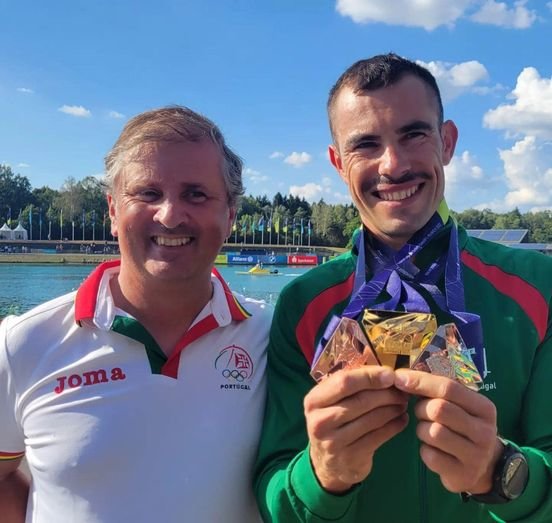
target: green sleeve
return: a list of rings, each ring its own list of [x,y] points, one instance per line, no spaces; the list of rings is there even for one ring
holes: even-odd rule
[[[489,506],[490,513],[496,521],[523,523],[552,522],[552,322],[549,317],[548,328],[545,339],[537,349],[533,365],[529,384],[525,394],[521,425],[524,429],[524,437],[522,442],[513,442],[518,444],[526,455],[529,466],[529,479],[527,487],[523,494],[516,500],[504,505]]]
[[[296,319],[292,318],[286,303],[293,303],[283,294],[277,304],[272,326],[268,351],[267,374],[267,404],[255,472],[255,492],[264,521],[288,523],[303,522],[347,521],[346,516],[356,497],[356,490],[346,495],[338,496],[328,493],[319,485],[311,466],[308,448],[308,439],[303,411],[303,398],[315,383],[309,375],[310,368],[298,345],[295,335]]]

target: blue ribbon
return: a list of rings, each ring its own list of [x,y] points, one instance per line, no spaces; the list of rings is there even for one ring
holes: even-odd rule
[[[439,308],[453,317],[457,327],[471,353],[472,359],[483,378],[487,374],[480,316],[465,311],[465,300],[458,241],[458,231],[456,223],[451,219],[451,230],[448,251],[424,269],[420,269],[414,265],[413,261],[416,255],[443,229],[444,225],[440,215],[437,211],[425,226],[412,236],[412,238],[397,252],[382,244],[365,245],[363,228],[357,238],[358,255],[352,297],[342,315],[356,320],[365,308],[393,311],[400,306],[407,312],[430,312],[430,306],[419,290],[424,289],[429,293]],[[313,363],[317,360],[325,345],[330,338],[339,322],[340,317],[332,317],[317,348]],[[365,281],[366,261],[365,247],[369,250],[373,276],[369,281]],[[445,271],[445,290],[444,295],[436,284]],[[385,289],[388,297],[385,301],[376,303]]]

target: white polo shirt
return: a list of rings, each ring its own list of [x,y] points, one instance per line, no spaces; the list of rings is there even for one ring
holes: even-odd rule
[[[138,322],[114,306],[108,280],[119,271],[119,262],[107,262],[98,267],[77,291],[44,304],[19,317],[7,317],[0,326],[0,459],[12,459],[25,454],[33,477],[28,506],[26,523],[73,522],[77,523],[172,522],[246,522],[259,520],[251,486],[251,471],[255,457],[265,398],[264,378],[270,314],[263,303],[233,295],[215,269],[212,275],[214,295],[179,342],[168,361],[152,338]]]

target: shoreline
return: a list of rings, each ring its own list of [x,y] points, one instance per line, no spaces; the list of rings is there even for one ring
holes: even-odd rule
[[[0,256],[0,263],[17,264],[15,263],[30,264],[98,264],[102,262],[119,258],[119,255],[103,254],[69,253],[55,253],[50,254],[34,253],[12,253],[6,254],[2,253]]]

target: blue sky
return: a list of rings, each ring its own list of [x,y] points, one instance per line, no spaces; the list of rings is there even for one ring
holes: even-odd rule
[[[220,126],[232,147],[244,158],[246,193],[272,197],[277,191],[299,195],[310,201],[350,202],[346,188],[327,160],[329,134],[325,111],[326,95],[337,78],[353,61],[390,50],[425,64],[434,72],[443,91],[446,118],[454,119],[461,133],[455,156],[447,171],[447,198],[451,207],[459,211],[471,207],[506,211],[518,206],[522,211],[552,209],[552,61],[549,54],[552,37],[552,1],[542,0],[511,1],[483,0],[158,0],[154,2],[117,0],[55,0],[48,2],[0,0],[0,161],[28,178],[34,188],[44,185],[59,189],[67,178],[102,174],[104,157],[128,118],[145,110],[169,104],[184,104],[207,115]]]

